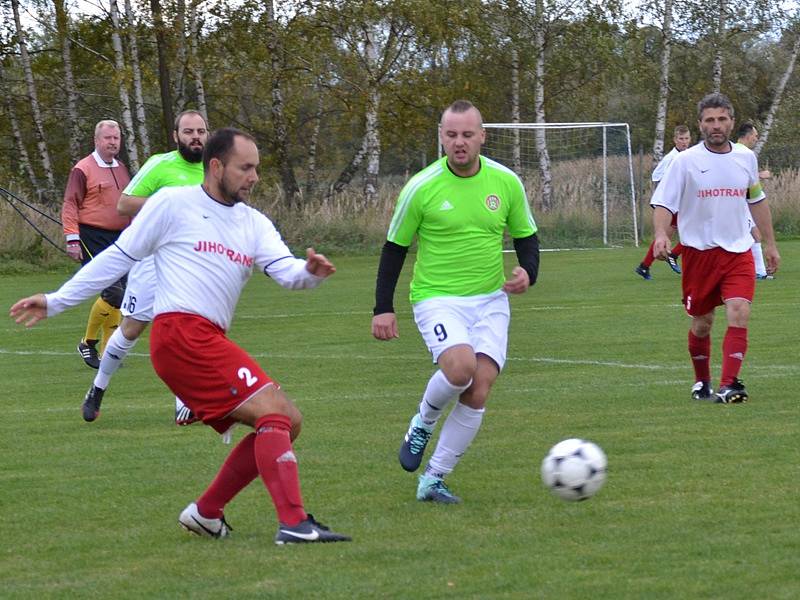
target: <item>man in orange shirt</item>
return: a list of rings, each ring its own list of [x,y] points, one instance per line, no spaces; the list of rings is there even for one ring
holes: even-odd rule
[[[115,242],[122,230],[130,224],[130,217],[120,215],[117,211],[117,203],[122,192],[131,179],[127,167],[115,158],[120,148],[121,134],[119,124],[112,120],[102,120],[96,124],[94,138],[95,148],[93,152],[79,161],[70,172],[65,193],[61,216],[66,243],[67,254],[75,261],[85,264],[101,251]],[[85,334],[78,345],[77,350],[88,366],[97,369],[99,365],[98,343],[102,329],[101,355],[106,341],[121,321],[120,308],[125,286],[125,277],[103,290],[91,309]]]

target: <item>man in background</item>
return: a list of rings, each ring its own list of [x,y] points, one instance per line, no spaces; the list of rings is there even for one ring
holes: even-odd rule
[[[203,181],[203,152],[208,136],[208,129],[205,119],[199,111],[187,110],[178,115],[175,121],[173,138],[177,145],[177,150],[150,157],[122,193],[117,206],[119,213],[134,218],[150,196],[163,187],[197,185]],[[82,418],[88,422],[94,421],[99,413],[104,394],[114,374],[153,318],[153,310],[156,282],[155,265],[152,257],[147,257],[132,268],[129,274],[121,311],[123,316],[120,327],[114,331],[101,358],[98,372],[82,403]],[[181,426],[195,421],[194,414],[176,397],[176,423]]]
[[[101,120],[95,127],[94,141],[95,147],[93,152],[79,161],[70,172],[64,196],[61,217],[67,252],[70,258],[85,265],[95,256],[116,241],[122,230],[130,224],[131,218],[117,213],[117,204],[123,189],[131,181],[127,168],[115,157],[120,149],[121,134],[118,122],[111,120]],[[125,276],[103,290],[91,309],[85,333],[77,347],[78,352],[89,367],[99,369],[99,356],[121,319],[120,308],[125,287]]]
[[[651,177],[652,182],[656,185],[661,181],[670,165],[679,152],[686,150],[691,144],[691,134],[689,128],[685,125],[678,125],[674,130],[674,147],[668,154],[663,157],[654,170]],[[649,269],[655,259],[653,252],[653,245],[652,241],[643,260],[636,268],[635,272],[646,280],[653,279]],[[679,241],[668,254],[666,260],[671,269],[677,274],[682,273],[677,261],[683,247]],[[677,214],[674,214],[671,225],[673,236],[677,229]]]
[[[751,249],[754,258],[756,271],[756,278],[760,280],[770,280],[775,279],[773,275],[768,273],[764,262],[763,251],[761,244],[761,235],[757,227],[752,223],[751,233],[755,241]],[[741,145],[751,150],[755,148],[759,138],[759,132],[753,123],[744,121],[737,131],[737,144]],[[759,170],[759,179],[771,179],[771,173],[768,169]]]

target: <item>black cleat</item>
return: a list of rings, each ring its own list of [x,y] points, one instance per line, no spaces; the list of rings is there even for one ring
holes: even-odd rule
[[[717,394],[716,402],[719,403],[730,404],[747,402],[748,398],[747,392],[742,381],[736,378],[735,378],[732,383],[726,386],[721,386]]]
[[[677,274],[681,275],[681,268],[678,263],[678,257],[670,252],[667,257],[666,261],[672,270]]]
[[[97,341],[93,340],[88,343],[81,339],[77,347],[78,352],[83,359],[86,365],[94,369],[99,369],[100,361],[96,347]]]
[[[709,381],[698,381],[693,385],[691,396],[693,400],[706,401],[716,401],[716,397]]]
[[[345,535],[333,532],[326,526],[316,521],[312,514],[307,514],[307,519],[294,526],[289,527],[281,524],[275,537],[275,544],[279,545],[301,543],[329,543],[336,542],[351,541],[350,537]]]
[[[635,273],[639,275],[646,280],[651,280],[652,278],[649,267],[647,267],[641,264],[635,268]]]
[[[105,390],[99,388],[94,385],[92,385],[86,394],[82,407],[82,415],[84,420],[88,422],[94,421],[98,416],[100,411],[100,407]]]

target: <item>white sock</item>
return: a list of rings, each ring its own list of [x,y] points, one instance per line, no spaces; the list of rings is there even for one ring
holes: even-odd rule
[[[762,248],[761,243],[756,242],[752,245],[751,250],[754,258],[756,275],[765,276],[767,275],[766,267],[764,262]]]
[[[458,402],[449,415],[444,424],[435,451],[426,468],[426,473],[439,477],[443,477],[451,472],[468,448],[478,432],[481,425],[485,409],[474,409]]]
[[[94,385],[99,388],[105,390],[108,386],[113,375],[117,370],[128,353],[135,345],[138,338],[130,340],[124,336],[122,329],[117,327],[108,342],[100,362],[98,372],[94,380]]]
[[[421,402],[419,406],[419,413],[421,418],[426,425],[434,425],[438,420],[442,412],[453,399],[457,397],[471,385],[472,381],[463,386],[456,386],[450,383],[447,378],[441,370],[437,370],[431,377],[428,383]]]

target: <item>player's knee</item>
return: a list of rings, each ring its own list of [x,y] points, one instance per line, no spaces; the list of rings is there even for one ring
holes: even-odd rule
[[[119,309],[121,306],[124,294],[124,287],[117,283],[115,283],[102,291],[100,295],[102,299],[114,308]]]

